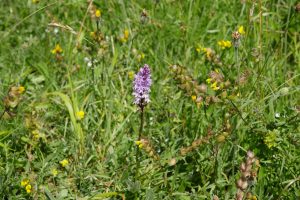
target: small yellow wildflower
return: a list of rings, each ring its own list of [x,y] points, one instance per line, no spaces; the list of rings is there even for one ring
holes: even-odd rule
[[[90,35],[93,39],[96,38],[96,34],[93,30],[91,33],[90,31]]]
[[[257,200],[257,197],[256,196],[251,194],[252,193],[247,193],[246,199],[249,200]]]
[[[129,30],[127,29],[125,29],[123,35],[118,39],[123,43],[127,42],[129,38]]]
[[[24,187],[29,184],[29,180],[27,179],[23,179],[21,182],[21,186]]]
[[[57,44],[53,50],[50,52],[53,54],[61,54],[63,51],[59,44]]]
[[[18,93],[20,94],[24,93],[25,89],[25,87],[21,86],[19,86],[18,89]]]
[[[217,86],[217,82],[215,82],[211,84],[211,88],[215,91],[221,89]]]
[[[246,33],[243,26],[239,26],[238,31],[239,34],[243,35],[247,34]]]
[[[59,171],[55,168],[54,167],[51,171],[51,173],[55,178],[57,176],[58,172]]]
[[[207,84],[210,84],[212,79],[211,78],[207,78],[206,80]]]
[[[95,16],[98,18],[102,17],[101,16],[101,12],[98,8],[95,12]]]
[[[61,161],[60,162],[60,163],[62,167],[66,167],[69,163],[70,162],[66,159],[65,159]]]
[[[39,0],[32,0],[33,5],[34,4],[39,3]]]
[[[211,48],[203,48],[203,50],[206,54],[207,59],[212,59],[213,52]]]
[[[143,53],[141,53],[137,56],[138,62],[140,62],[145,58],[145,54]]]
[[[135,144],[140,148],[144,147],[143,146],[143,143],[140,141],[135,141]]]
[[[198,53],[204,52],[205,54],[207,50],[207,48],[205,48],[201,45],[197,45],[196,48],[195,48]]]
[[[193,101],[195,101],[197,97],[196,95],[192,95],[191,97]]]
[[[218,40],[218,45],[223,49],[230,48],[232,45],[231,41],[220,40],[219,42]]]
[[[124,39],[127,40],[128,40],[129,36],[129,31],[130,30],[126,29],[124,31]]]
[[[32,133],[34,139],[37,139],[35,140],[39,139],[40,135],[40,132],[38,130],[34,130],[30,133]]]
[[[218,44],[223,50],[224,44],[224,40],[220,40],[219,42],[218,40]]]
[[[225,40],[225,46],[228,48],[230,48],[232,45],[231,41],[227,40],[226,42]]]
[[[129,71],[128,74],[129,79],[131,79],[131,81],[134,77],[134,72],[133,71]]]
[[[85,115],[84,111],[81,110],[81,111],[76,112],[76,117],[80,120],[82,120],[83,119]]]
[[[32,188],[32,187],[29,183],[25,188],[27,193],[30,193]]]
[[[137,140],[139,141],[135,141],[136,146],[137,145],[140,145],[141,143],[141,141]]]

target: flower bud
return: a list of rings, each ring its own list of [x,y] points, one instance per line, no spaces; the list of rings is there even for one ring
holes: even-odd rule
[[[243,193],[240,191],[239,191],[236,196],[236,200],[243,200]]]
[[[202,83],[200,86],[199,85],[197,89],[201,92],[204,93],[208,92],[207,91],[207,85]]]
[[[246,170],[246,166],[244,162],[243,162],[240,167],[240,171],[245,172]]]
[[[247,154],[248,158],[252,158],[250,159],[254,158],[254,153],[252,151],[248,151]]]
[[[169,161],[169,166],[173,166],[176,165],[176,160],[177,159],[173,158]]]
[[[196,100],[196,103],[201,103],[203,101],[203,97],[199,96]]]
[[[218,196],[216,195],[214,195],[213,198],[213,200],[219,200]]]
[[[243,180],[241,179],[239,179],[236,184],[238,188],[240,188],[241,189],[243,184]]]
[[[224,135],[220,135],[217,137],[217,141],[220,143],[224,142],[226,138],[225,137]]]
[[[230,81],[228,80],[224,83],[224,87],[227,88],[231,85]]]
[[[288,87],[284,87],[280,89],[279,92],[281,95],[287,95],[289,92],[289,88]]]
[[[248,187],[248,185],[247,181],[244,181],[241,186],[241,189],[244,190]]]

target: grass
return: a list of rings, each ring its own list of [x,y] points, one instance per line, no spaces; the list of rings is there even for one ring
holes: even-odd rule
[[[175,1],[171,0],[151,1],[29,1],[1,1],[0,20],[0,81],[1,110],[0,131],[0,198],[5,199],[189,199],[236,199],[243,194],[241,199],[300,199],[300,120],[299,116],[300,96],[299,12],[296,8],[297,2],[293,0],[283,1],[232,1],[228,0],[206,1]],[[152,79],[150,102],[144,109],[144,123],[140,148],[134,143],[139,139],[140,111],[133,103],[132,88],[133,76],[146,63],[150,66]],[[231,41],[231,47],[223,49],[217,44],[219,40]],[[242,25],[245,31],[235,41],[232,36]],[[252,169],[242,170],[242,164],[248,160],[245,164]],[[97,8],[102,12],[100,17],[95,16]],[[254,153],[255,158],[249,159],[250,151]],[[57,44],[62,48],[53,51]],[[84,111],[84,116],[80,117],[80,111]]]

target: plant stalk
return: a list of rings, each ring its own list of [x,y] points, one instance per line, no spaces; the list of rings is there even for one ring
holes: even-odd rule
[[[136,145],[136,172],[135,177],[136,181],[139,175],[140,161],[139,156],[140,158],[140,149],[139,145]],[[141,140],[141,136],[143,131],[144,119],[144,111],[143,107],[141,107],[140,120],[140,127],[139,131],[138,140],[139,141]]]

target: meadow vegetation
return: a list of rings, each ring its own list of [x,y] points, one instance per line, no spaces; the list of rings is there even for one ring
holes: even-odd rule
[[[105,199],[140,200],[167,199],[171,200],[226,199],[247,200],[282,199],[300,199],[300,21],[300,3],[295,0],[205,0],[187,0],[183,1],[169,0],[48,0],[0,0],[0,95],[1,99],[0,140],[0,199]]]

